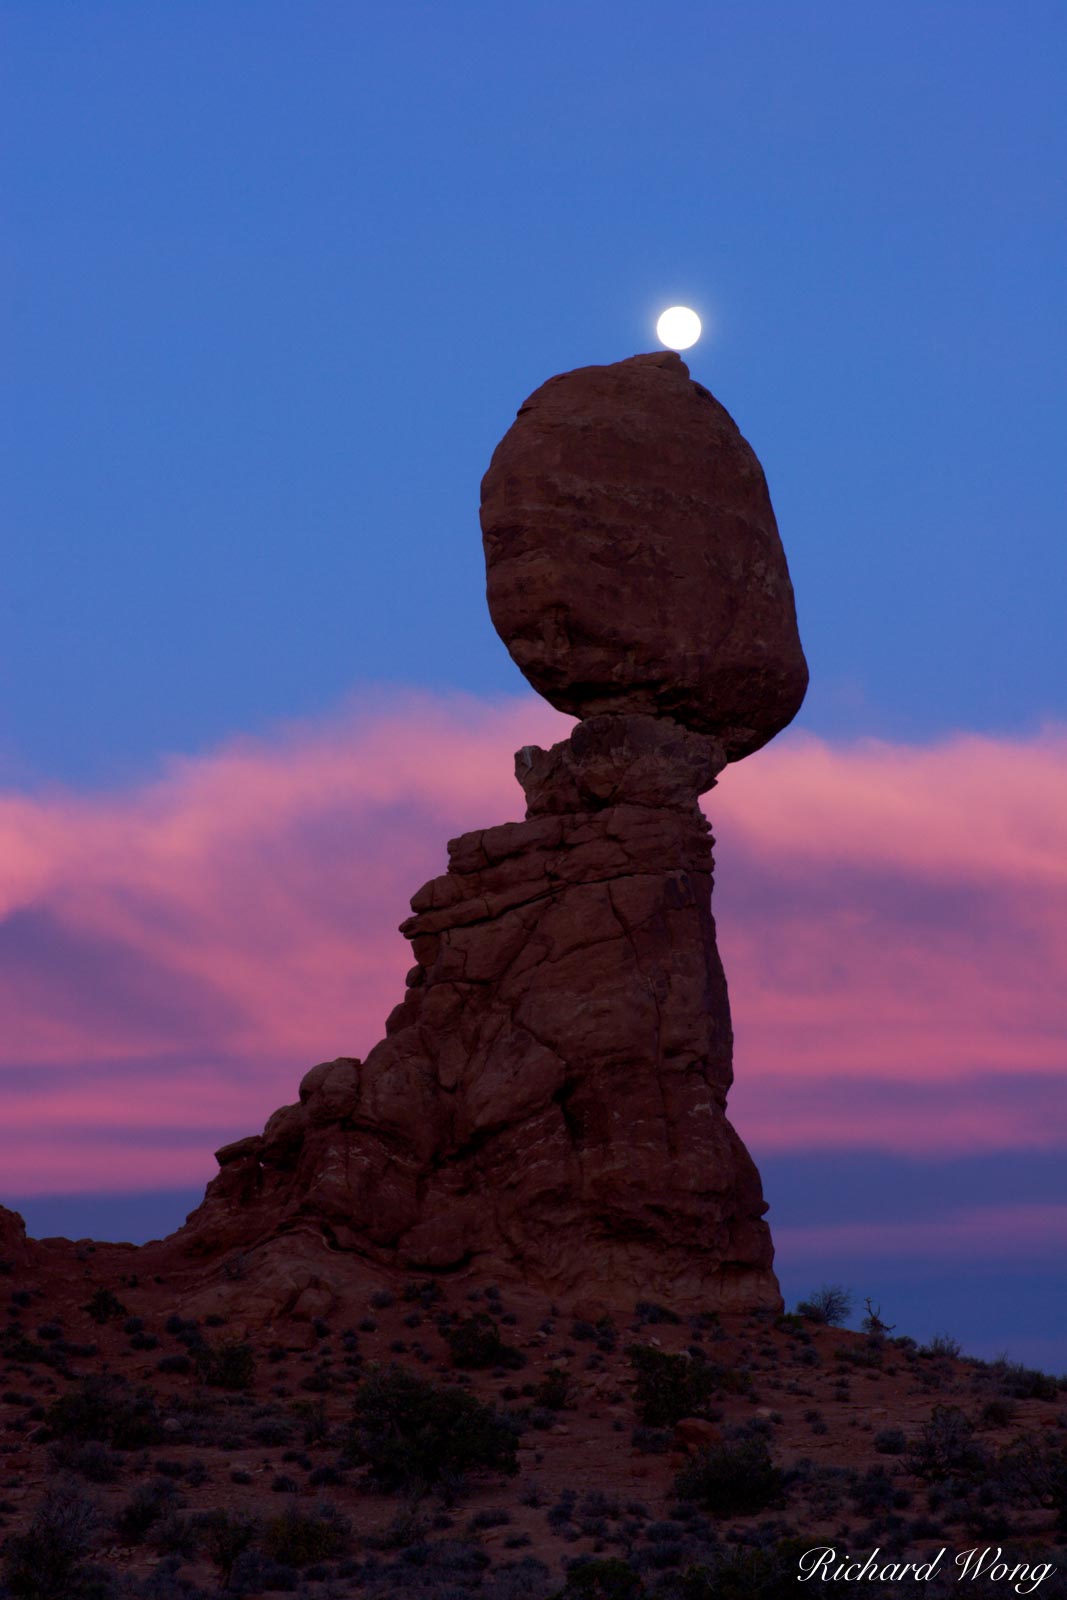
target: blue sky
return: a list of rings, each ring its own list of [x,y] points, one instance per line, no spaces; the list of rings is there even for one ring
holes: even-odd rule
[[[675,299],[695,304],[713,328],[691,365],[733,411],[765,462],[793,571],[813,679],[805,726],[921,738],[955,726],[1019,731],[1067,710],[1062,638],[1065,132],[1061,90],[1067,15],[1058,4],[893,4],[296,5],[12,4],[4,12],[7,401],[0,761],[14,780],[108,783],[232,731],[315,712],[359,684],[434,682],[482,692],[520,685],[485,616],[476,511],[478,477],[518,401],[550,372],[651,347],[655,312]]]
[[[835,746],[872,734],[891,747],[876,782],[919,749],[986,734],[972,787],[940,803],[974,753],[909,766],[929,788],[900,822],[910,841],[903,870],[871,812],[882,877],[853,878],[875,932],[862,983],[880,970],[876,935],[936,974],[923,1039],[954,1032],[956,1053],[931,1041],[931,1085],[978,1113],[975,1150],[956,1131],[946,1156],[868,1141],[842,1109],[832,1149],[809,1133],[791,1150],[773,1136],[768,1070],[786,1034],[738,1061],[737,1107],[749,1111],[791,1299],[821,1279],[849,1280],[909,1332],[955,1331],[973,1348],[1065,1365],[1063,1282],[1053,1269],[1067,1134],[1045,1146],[1062,955],[1052,793],[1067,760],[1034,740],[1067,720],[1064,632],[1067,214],[1066,11],[1060,3],[725,3],[489,5],[11,0],[0,13],[4,452],[0,467],[0,788],[34,855],[62,807],[86,863],[0,901],[21,1011],[0,1064],[18,1146],[52,1173],[77,1154],[56,1128],[159,1070],[180,1100],[207,1047],[181,1057],[171,1017],[182,991],[158,948],[169,905],[151,848],[142,882],[93,879],[105,793],[114,834],[143,825],[142,789],[185,759],[220,791],[231,741],[261,738],[269,773],[292,758],[278,728],[323,729],[360,764],[338,707],[389,719],[402,689],[482,703],[523,688],[485,613],[477,486],[492,449],[526,394],[555,371],[653,348],[656,313],[678,300],[699,309],[709,334],[686,358],[737,419],[764,462],[793,576],[813,684],[795,730]],[[777,820],[742,852],[737,809],[720,847],[724,948],[755,1040],[756,953],[793,915]],[[909,1226],[918,1195],[944,1238],[990,1194],[1017,1206],[1038,1244],[977,1259],[901,1259],[887,1233],[876,1261],[816,1239],[834,1217]],[[100,1194],[100,1182],[14,1182],[0,1200],[24,1205],[37,1231],[159,1231],[176,1223],[201,1180],[187,1161],[137,1203]],[[1013,793],[989,850],[1046,852],[1036,877],[1024,863],[995,902],[973,860],[941,874],[923,828],[969,836]],[[76,1043],[107,1010],[93,973],[134,970],[139,1006],[91,1066],[109,1088],[80,1090],[90,1066],[48,1030],[62,1014]],[[219,1035],[218,1107],[187,1136],[203,1152],[263,1119],[228,1092],[257,1068]],[[337,820],[293,893],[310,923],[331,851],[377,838],[363,811],[354,834]],[[999,1057],[980,1081],[961,1058],[981,1031],[952,973],[971,962]],[[397,865],[396,902],[361,911],[364,960],[424,875],[419,845]],[[242,935],[208,904],[228,849],[209,839],[199,866],[204,937]],[[855,1031],[854,1116],[867,1116],[864,1085],[893,1076],[872,1026],[866,1044]],[[266,1115],[309,1065],[285,1039],[261,1089]],[[106,1162],[153,1140],[149,1125],[116,1118]],[[846,828],[852,792],[842,778],[837,810],[811,811],[820,840]],[[802,896],[816,896],[826,872],[817,851],[797,868]],[[440,854],[434,799],[421,795],[411,814]],[[819,953],[843,939],[827,887]],[[288,843],[255,833],[264,866],[284,865]],[[51,1123],[18,1098],[46,1079]],[[474,809],[456,797],[454,827],[501,819]],[[1019,791],[1023,770],[1042,774],[1040,804]],[[287,998],[286,981],[264,964],[255,981]],[[967,917],[949,904],[948,880],[973,896]],[[143,912],[139,949],[113,942]],[[340,1017],[347,949],[333,955]],[[894,881],[916,885],[912,921]],[[1010,1270],[1009,1312],[991,1309]],[[926,1070],[911,1054],[899,1083]]]

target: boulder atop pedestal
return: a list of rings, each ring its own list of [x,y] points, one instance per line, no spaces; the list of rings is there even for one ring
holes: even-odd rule
[[[664,352],[571,371],[548,380],[529,397],[495,452],[482,484],[481,511],[489,609],[496,629],[531,685],[558,709],[582,718],[613,712],[659,713],[720,742],[729,761],[761,747],[795,716],[809,678],[797,628],[793,591],[763,471],[730,415],[689,373],[679,355]]]

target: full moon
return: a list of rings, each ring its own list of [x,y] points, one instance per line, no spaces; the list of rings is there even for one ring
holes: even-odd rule
[[[696,312],[686,306],[672,306],[662,312],[657,321],[656,328],[657,335],[661,343],[669,349],[682,350],[689,348],[699,339],[702,329],[701,321]]]

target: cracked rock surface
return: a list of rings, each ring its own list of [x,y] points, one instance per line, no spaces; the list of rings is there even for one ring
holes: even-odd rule
[[[778,1297],[758,1172],[724,1114],[733,1053],[729,1006],[711,912],[711,833],[695,799],[723,758],[715,744],[650,716],[620,716],[582,727],[549,753],[529,746],[516,759],[531,802],[526,820],[466,834],[449,845],[449,871],[418,890],[403,930],[415,954],[405,997],[388,1018],[386,1037],[362,1063],[345,1058],[313,1068],[301,1084],[300,1101],[273,1114],[263,1134],[220,1150],[221,1172],[184,1232],[199,1250],[251,1246],[281,1229],[319,1228],[328,1247],[411,1270],[491,1272],[559,1291],[582,1289],[705,1305],[776,1305]]]
[[[527,816],[450,842],[448,872],[417,890],[403,931],[415,956],[404,995],[365,1062],[343,1057],[307,1073],[297,1103],[274,1112],[263,1132],[219,1150],[220,1173],[172,1246],[201,1259],[255,1251],[281,1297],[329,1295],[329,1257],[354,1257],[380,1268],[520,1280],[540,1290],[707,1308],[780,1306],[758,1172],[724,1112],[733,1074],[730,1011],[711,910],[712,838],[697,802],[725,765],[768,740],[797,711],[807,679],[789,580],[761,468],[731,419],[671,354],[567,373],[536,391],[497,450],[482,490],[490,610],[513,655],[541,693],[584,719],[550,751],[527,745],[515,757]]]

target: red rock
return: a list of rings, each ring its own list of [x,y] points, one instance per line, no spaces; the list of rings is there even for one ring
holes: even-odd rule
[[[595,1325],[604,1320],[610,1316],[611,1308],[605,1301],[591,1297],[580,1297],[574,1300],[571,1309],[573,1314],[576,1319]]]
[[[658,713],[719,739],[731,761],[758,748],[792,719],[803,699],[809,677],[797,631],[792,587],[762,468],[731,418],[673,352],[663,352],[565,373],[547,381],[524,402],[512,427],[497,448],[483,482],[481,512],[491,616],[512,657],[536,689],[561,710],[582,717],[617,711]]]
[[[732,1075],[729,1007],[710,914],[710,832],[694,801],[707,769],[678,757],[677,729],[658,745],[641,718],[613,717],[596,731],[591,758],[598,772],[640,744],[644,754],[628,777],[625,802],[557,812],[460,837],[450,845],[451,872],[417,892],[404,932],[421,955],[418,980],[392,1015],[388,1034],[360,1066],[348,1061],[314,1069],[301,1085],[301,1102],[273,1114],[262,1139],[227,1147],[222,1171],[184,1233],[195,1248],[243,1248],[311,1219],[334,1246],[387,1266],[449,1271],[468,1265],[604,1302],[644,1295],[700,1306],[780,1304],[758,1175],[723,1110]],[[532,755],[537,805],[552,802],[551,767],[569,793],[586,793],[581,738],[567,751]]]
[[[672,1441],[674,1448],[687,1455],[696,1453],[721,1443],[722,1437],[720,1429],[708,1420],[700,1418],[684,1418],[675,1425]]]
[[[758,1173],[724,1112],[733,1069],[730,1011],[711,910],[711,833],[696,802],[725,764],[766,741],[797,710],[806,680],[785,564],[759,464],[722,408],[667,354],[567,374],[537,391],[496,453],[485,483],[483,511],[493,619],[538,689],[587,718],[548,752],[528,745],[515,758],[527,816],[451,840],[448,871],[417,890],[403,930],[415,958],[402,995],[370,1055],[318,1064],[302,1079],[298,1101],[275,1112],[261,1135],[225,1146],[204,1202],[168,1247],[229,1264],[245,1316],[320,1316],[339,1291],[330,1257],[355,1255],[371,1267],[507,1277],[605,1311],[643,1297],[691,1308],[781,1306]]]
[[[19,1214],[0,1205],[0,1263],[6,1263],[5,1271],[25,1266],[31,1262],[39,1252],[34,1242],[27,1239],[24,1220]]]

